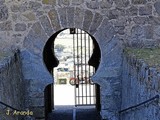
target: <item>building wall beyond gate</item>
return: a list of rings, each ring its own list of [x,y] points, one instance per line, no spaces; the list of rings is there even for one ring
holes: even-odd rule
[[[116,112],[120,109],[121,103],[121,82],[122,48],[126,46],[137,47],[150,47],[159,46],[160,14],[160,2],[157,0],[153,1],[149,0],[94,0],[39,0],[0,0],[0,45],[2,50],[18,47],[21,51],[22,67],[24,79],[28,84],[28,100],[27,98],[28,107],[33,109],[37,114],[37,116],[44,117],[40,110],[44,107],[44,91],[45,87],[53,82],[52,77],[47,70],[44,64],[42,55],[43,53],[43,49],[48,39],[56,32],[65,28],[78,28],[87,32],[95,38],[100,46],[101,54],[101,61],[98,70],[92,79],[101,86],[101,102],[102,106],[101,113],[104,119],[114,120],[118,119]]]

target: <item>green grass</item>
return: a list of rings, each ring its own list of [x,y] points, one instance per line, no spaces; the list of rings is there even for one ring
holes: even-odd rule
[[[145,60],[143,61],[146,62],[149,66],[160,67],[160,48],[145,48],[141,49],[133,48],[126,48],[125,51],[129,54],[134,55],[137,57],[135,58],[141,59]]]

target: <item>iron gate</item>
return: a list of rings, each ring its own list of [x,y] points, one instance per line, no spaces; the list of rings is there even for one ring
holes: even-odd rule
[[[91,81],[91,77],[95,72],[95,68],[91,66],[88,65],[89,57],[90,59],[93,49],[93,42],[90,36],[85,32],[79,29],[73,29],[75,28],[71,29],[70,28],[70,33],[73,34],[73,50],[74,66],[73,75],[74,77],[70,80],[70,84],[75,85],[75,106],[80,106],[95,105],[96,103],[96,97],[95,84]]]

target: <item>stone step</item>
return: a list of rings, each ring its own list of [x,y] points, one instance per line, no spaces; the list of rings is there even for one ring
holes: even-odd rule
[[[92,107],[59,107],[59,108],[54,110],[53,112],[48,115],[48,120],[101,120],[100,114],[96,111],[96,109]]]

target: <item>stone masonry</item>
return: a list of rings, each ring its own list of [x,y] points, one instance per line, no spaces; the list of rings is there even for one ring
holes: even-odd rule
[[[52,77],[47,70],[43,60],[43,49],[48,39],[57,32],[66,28],[78,28],[87,32],[97,40],[101,50],[101,62],[97,71],[93,78],[94,82],[99,84],[101,87],[101,102],[102,106],[101,113],[103,119],[114,120],[118,120],[117,112],[121,107],[121,87],[122,60],[123,48],[127,46],[132,47],[159,47],[160,25],[160,0],[0,0],[0,50],[15,49],[20,49],[22,62],[22,69],[25,82],[27,86],[27,94],[28,96],[26,100],[27,106],[29,108],[37,113],[36,117],[44,117],[43,110],[44,112],[44,90],[47,85],[53,83]]]
[[[142,59],[138,59],[134,56],[130,55],[125,52],[123,62],[123,72],[122,77],[123,75],[122,84],[122,100],[121,109],[124,109],[131,106],[138,104],[147,100],[157,95],[160,95],[160,75],[157,69],[153,67],[149,67]],[[158,120],[160,117],[160,100],[156,100],[154,101],[153,101],[148,104],[146,104],[135,109],[132,109],[121,114],[120,115],[121,119],[124,120]]]
[[[25,85],[23,79],[21,67],[20,53],[18,51],[15,53],[9,52],[1,53],[0,51],[0,101],[13,107],[20,110],[25,110],[25,105],[24,107],[25,99]],[[15,111],[9,108],[7,108],[3,105],[0,105],[0,119],[3,120],[14,120],[19,118],[20,119],[22,117],[18,116],[10,115],[6,115],[7,110],[13,111]],[[4,56],[6,57],[2,57],[2,53]],[[8,56],[10,57],[7,57]]]

